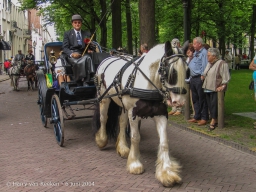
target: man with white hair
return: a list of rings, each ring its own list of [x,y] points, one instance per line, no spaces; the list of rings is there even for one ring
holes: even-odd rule
[[[190,81],[190,87],[192,94],[192,100],[194,107],[195,114],[193,118],[189,120],[189,122],[198,123],[199,126],[204,125],[206,125],[208,120],[209,120],[208,108],[206,100],[204,91],[202,87],[203,83],[203,73],[205,69],[208,62],[207,54],[207,50],[204,47],[204,43],[202,38],[201,37],[197,37],[193,39],[193,46],[195,50],[193,58],[190,62],[189,66],[191,78]]]
[[[63,52],[66,56],[69,64],[73,65],[72,66],[73,71],[74,75],[74,80],[78,83],[87,86],[87,81],[88,83],[93,75],[94,77],[95,69],[91,59],[89,55],[83,55],[88,42],[87,41],[91,36],[91,35],[90,31],[85,31],[81,30],[82,24],[82,17],[79,15],[73,15],[71,21],[73,29],[69,30],[64,33],[63,46]]]

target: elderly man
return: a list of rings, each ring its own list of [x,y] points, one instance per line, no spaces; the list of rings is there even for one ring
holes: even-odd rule
[[[85,86],[88,85],[86,82],[90,81],[91,76],[93,76],[95,72],[95,70],[91,60],[90,56],[86,55],[82,56],[83,53],[86,47],[87,46],[85,41],[83,41],[87,38],[90,38],[91,34],[89,31],[85,31],[81,30],[82,23],[82,19],[80,15],[73,15],[72,18],[72,23],[73,29],[70,30],[64,33],[63,48],[63,53],[66,54],[68,62],[72,65],[73,69],[73,71],[76,82]]]
[[[193,39],[193,46],[195,50],[193,57],[189,64],[190,73],[191,77],[190,83],[190,87],[192,95],[192,100],[194,107],[195,114],[193,118],[188,121],[191,122],[198,123],[199,126],[204,125],[206,125],[209,118],[208,111],[208,109],[205,96],[204,91],[202,87],[203,83],[203,76],[202,76],[208,62],[207,55],[207,50],[203,47],[204,43],[201,37],[197,37]]]
[[[229,51],[230,50],[226,49],[224,59],[227,64],[228,64],[229,68],[229,72],[231,75],[232,65],[232,58],[230,54],[229,55]]]

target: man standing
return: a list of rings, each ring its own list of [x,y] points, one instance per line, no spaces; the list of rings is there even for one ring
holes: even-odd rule
[[[229,68],[229,72],[231,75],[232,65],[232,58],[230,54],[229,55],[229,51],[230,50],[226,49],[224,59],[227,64],[228,64]]]
[[[82,31],[81,29],[82,23],[82,19],[80,15],[73,15],[72,18],[72,23],[73,29],[69,30],[64,33],[63,48],[63,53],[65,53],[66,54],[68,58],[68,62],[72,65],[75,78],[76,82],[82,82],[86,86],[86,82],[90,80],[90,75],[93,75],[95,72],[94,66],[93,66],[91,58],[87,55],[82,56],[83,53],[87,45],[86,44],[84,40],[87,38],[90,38],[91,34],[89,31]]]
[[[202,82],[203,77],[203,73],[208,62],[207,55],[207,50],[203,47],[204,43],[202,38],[201,37],[197,37],[193,39],[193,46],[195,50],[193,57],[193,58],[190,62],[189,66],[191,78],[190,83],[190,87],[192,94],[192,100],[194,107],[195,114],[193,118],[188,121],[191,122],[198,123],[199,127],[201,125],[206,125],[207,122],[209,118],[208,111],[208,109],[205,96],[204,91],[202,87],[203,81]]]

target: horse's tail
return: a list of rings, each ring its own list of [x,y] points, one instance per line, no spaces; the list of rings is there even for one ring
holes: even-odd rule
[[[106,125],[106,131],[108,138],[112,138],[116,139],[118,134],[119,126],[119,120],[118,116],[120,115],[120,111],[121,107],[119,106],[111,99],[108,110],[108,117]],[[98,130],[99,130],[101,124],[100,123],[100,110],[99,103],[97,103],[95,107],[96,108],[94,112],[93,119],[93,131],[95,135]]]

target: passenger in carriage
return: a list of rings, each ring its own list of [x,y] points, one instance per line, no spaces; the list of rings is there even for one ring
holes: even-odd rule
[[[56,76],[57,81],[58,79],[58,83],[60,86],[62,82],[70,82],[70,78],[67,74],[66,76],[65,69],[64,67],[63,67],[61,58],[59,57],[57,60],[56,64],[55,65],[54,69]],[[60,57],[63,51],[61,50],[59,54]]]
[[[34,52],[30,49],[28,51],[28,55],[26,55],[25,60],[26,65],[27,64],[31,64],[35,62],[35,57],[32,53]]]
[[[69,30],[64,33],[63,46],[63,52],[67,57],[67,59],[68,63],[72,65],[74,76],[76,82],[82,85],[87,86],[91,78],[95,73],[95,69],[91,59],[90,56],[86,55],[83,56],[83,53],[89,42],[85,41],[91,37],[91,33],[89,31],[85,31],[81,30],[82,22],[82,17],[79,15],[73,15],[72,18],[72,23],[73,29]],[[87,52],[91,52],[91,50],[87,50]],[[92,45],[90,48],[93,49]]]

